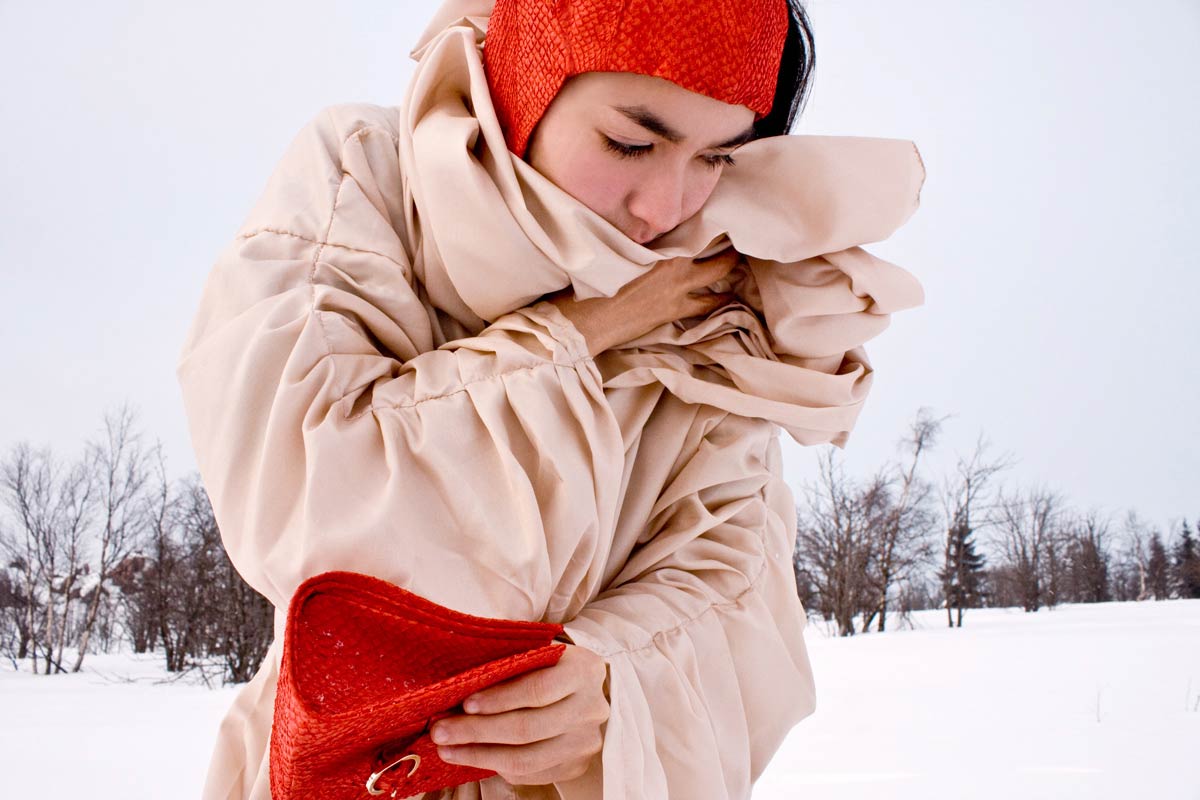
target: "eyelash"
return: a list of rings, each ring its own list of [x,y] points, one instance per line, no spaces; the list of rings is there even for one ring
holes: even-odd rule
[[[605,147],[623,157],[635,158],[649,152],[652,145],[636,146],[626,145],[603,135]],[[732,166],[736,163],[733,157],[727,153],[715,156],[702,158],[713,170],[722,165]]]

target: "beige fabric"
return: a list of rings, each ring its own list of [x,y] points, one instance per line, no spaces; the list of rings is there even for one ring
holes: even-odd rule
[[[511,787],[498,776],[426,797],[480,800],[507,798],[744,798],[792,726],[814,710],[815,695],[791,564],[795,502],[781,475],[779,429],[805,444],[846,442],[874,375],[861,345],[886,327],[891,313],[924,302],[914,276],[856,246],[888,237],[915,210],[924,172],[911,141],[847,137],[776,137],[744,145],[704,209],[653,250],[640,246],[508,152],[489,101],[479,56],[490,3],[452,1],[441,10],[414,52],[422,58],[401,107],[347,104],[325,108],[296,136],[243,226],[213,267],[182,351],[178,374],[198,464],[231,558],[244,577],[277,606],[275,643],[258,675],[242,689],[219,731],[204,798],[269,798],[267,753],[283,616],[288,599],[303,578],[332,568],[368,572],[469,614],[562,622],[571,640],[604,656],[611,707],[600,765],[579,779],[546,787]],[[572,284],[582,297],[611,293],[664,257],[713,253],[731,243],[748,258],[731,281],[746,301],[700,320],[663,325],[632,344],[591,358],[577,329],[540,295]]]

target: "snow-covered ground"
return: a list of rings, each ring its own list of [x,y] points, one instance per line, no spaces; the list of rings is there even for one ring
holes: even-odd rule
[[[1038,800],[1045,798],[1200,800],[1200,600],[1069,605],[1027,614],[1019,609],[968,610],[962,629],[947,629],[944,611],[916,612],[912,628],[845,638],[828,637],[811,624],[808,638],[817,688],[818,710],[794,729],[756,787],[755,798],[809,798],[827,800],[902,798]]]
[[[237,691],[236,687],[211,689],[168,680],[161,653],[146,655],[89,655],[80,674],[46,676],[12,672],[10,664],[0,670],[0,798],[35,798],[57,793],[94,800],[158,800],[199,797],[217,727]]]
[[[818,711],[795,728],[756,787],[755,800],[922,798],[1033,800],[1040,798],[1200,800],[1200,600],[1065,606],[1031,615],[1010,608],[969,611],[963,629],[946,629],[944,612],[914,613],[913,628],[842,639],[830,636],[815,622],[807,631],[818,690]],[[49,677],[0,670],[0,752],[4,766],[2,797],[36,797],[52,790],[103,800],[197,796],[216,728],[236,689],[164,682],[159,656],[88,656],[83,674]]]

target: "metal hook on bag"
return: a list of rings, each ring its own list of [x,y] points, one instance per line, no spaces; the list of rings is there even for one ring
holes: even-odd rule
[[[396,766],[406,761],[412,761],[413,765],[405,777],[411,777],[419,767],[421,762],[421,757],[416,754],[408,754],[396,760],[369,776],[366,786],[368,793],[375,796],[384,794],[386,790],[377,788],[375,784],[384,773]],[[418,732],[418,737],[429,730],[432,717],[428,718],[422,731]],[[391,797],[395,798],[399,789],[392,790]]]
[[[366,783],[366,788],[369,794],[374,795],[382,795],[387,790],[375,788],[375,783],[386,771],[405,761],[413,761],[413,765],[406,777],[410,777],[415,773],[421,762],[420,756],[415,754],[410,754],[404,756],[388,765],[379,771],[372,773]],[[398,789],[392,791],[391,797],[396,797]]]

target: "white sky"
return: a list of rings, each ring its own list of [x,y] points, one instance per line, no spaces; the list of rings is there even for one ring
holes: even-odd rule
[[[867,249],[912,271],[926,287],[926,305],[895,315],[890,328],[868,345],[876,382],[844,455],[850,471],[865,474],[887,459],[919,406],[954,416],[945,430],[942,459],[968,452],[979,433],[1020,461],[1005,479],[1011,487],[1046,484],[1081,509],[1093,506],[1118,516],[1131,507],[1158,524],[1200,517],[1199,277],[1193,225],[1200,216],[1200,99],[1200,2],[1161,0],[1132,7],[1112,0],[990,3],[810,0],[818,60],[814,92],[797,133],[897,137],[917,142],[929,173],[918,213],[890,240]],[[241,222],[291,138],[322,106],[341,101],[399,104],[412,68],[407,55],[435,3],[213,2],[183,6],[161,3],[17,3],[0,0],[0,182],[0,261],[6,305],[0,335],[7,344],[0,448],[24,439],[72,456],[100,428],[104,411],[133,400],[146,431],[162,440],[176,477],[195,468],[173,368],[209,267]],[[788,473],[795,487],[814,473],[816,452],[784,439]]]

